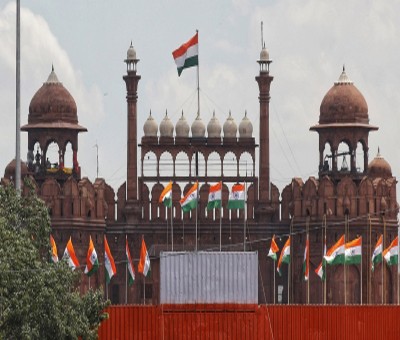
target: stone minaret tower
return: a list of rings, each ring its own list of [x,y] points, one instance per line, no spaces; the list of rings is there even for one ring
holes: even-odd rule
[[[256,217],[259,221],[267,221],[273,212],[270,203],[271,198],[270,195],[271,186],[270,181],[270,166],[269,143],[269,112],[270,90],[270,86],[273,78],[269,73],[269,66],[272,61],[269,57],[269,54],[264,44],[260,54],[260,60],[256,61],[260,64],[260,70],[259,75],[255,78],[258,83],[259,87],[260,117],[260,124],[259,133],[260,137],[259,156],[259,201],[255,211]]]
[[[131,43],[131,45],[127,52],[127,58],[125,62],[127,66],[127,73],[123,78],[126,84],[127,94],[126,99],[127,97],[127,182],[126,186],[127,192],[127,201],[125,207],[125,215],[128,223],[137,223],[140,212],[138,201],[137,178],[138,180],[137,171],[137,93],[137,89],[138,83],[141,77],[137,73],[136,67],[139,60],[136,57],[136,52]]]

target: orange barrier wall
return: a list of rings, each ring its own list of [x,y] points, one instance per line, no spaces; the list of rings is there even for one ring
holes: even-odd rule
[[[293,305],[289,306],[275,305],[164,305],[157,306],[123,305],[121,306],[112,306],[107,309],[110,318],[103,322],[99,329],[99,339],[110,339],[114,340],[131,339],[211,339],[269,340],[306,339],[338,339],[342,340],[367,339],[400,339],[400,306],[345,306]]]

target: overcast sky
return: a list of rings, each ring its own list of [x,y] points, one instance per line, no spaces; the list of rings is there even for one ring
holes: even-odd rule
[[[37,0],[33,1],[21,0],[21,124],[27,124],[29,101],[46,80],[53,64],[58,77],[77,102],[79,123],[87,128],[89,132],[80,134],[78,158],[84,175],[94,182],[96,175],[96,142],[99,148],[99,174],[116,190],[126,178],[126,94],[124,81],[126,52],[132,40],[140,61],[137,68],[141,78],[138,93],[138,137],[143,135],[143,124],[150,110],[159,124],[166,110],[175,125],[183,109],[189,124],[194,120],[196,109],[196,73],[194,68],[185,70],[179,78],[171,53],[199,30],[201,115],[206,125],[215,111],[222,126],[230,111],[239,125],[246,109],[254,125],[254,134],[258,137],[258,87],[254,78],[259,72],[257,61],[261,48],[260,22],[264,21],[264,39],[273,62],[269,70],[274,79],[271,88],[270,124],[271,158],[271,180],[281,189],[295,177],[307,178],[318,174],[318,135],[308,129],[318,122],[320,104],[324,96],[341,74],[343,63],[349,77],[368,102],[370,124],[379,126],[379,131],[370,133],[370,161],[376,154],[379,145],[383,157],[391,164],[394,176],[399,177],[400,109],[400,19],[400,1],[341,0],[335,1],[307,0],[252,1],[248,0],[188,1],[139,1],[119,0],[113,3],[103,0]],[[0,127],[0,170],[2,176],[5,167],[15,156],[15,1],[0,0],[0,99],[2,123]],[[21,157],[26,161],[27,133],[21,134]]]

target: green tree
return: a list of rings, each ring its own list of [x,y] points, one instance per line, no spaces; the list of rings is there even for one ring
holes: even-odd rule
[[[108,315],[102,311],[108,304],[100,290],[91,290],[84,295],[79,294],[78,287],[81,273],[72,271],[64,260],[54,264],[49,262],[50,254],[49,236],[50,232],[50,219],[44,202],[37,197],[31,186],[28,194],[19,196],[12,186],[0,187],[0,339],[96,339],[98,325]]]

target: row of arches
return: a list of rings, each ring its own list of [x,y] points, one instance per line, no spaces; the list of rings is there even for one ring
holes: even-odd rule
[[[236,154],[230,151],[224,154],[223,158],[217,152],[213,152],[205,159],[203,153],[199,152],[193,155],[190,160],[186,152],[179,152],[174,158],[170,152],[165,151],[158,157],[154,152],[150,151],[145,154],[142,164],[142,177],[160,177],[167,176],[171,177],[180,176],[205,176],[209,175],[218,176],[246,176],[253,177],[255,172],[255,162],[251,154],[247,152],[242,153],[238,159]]]

